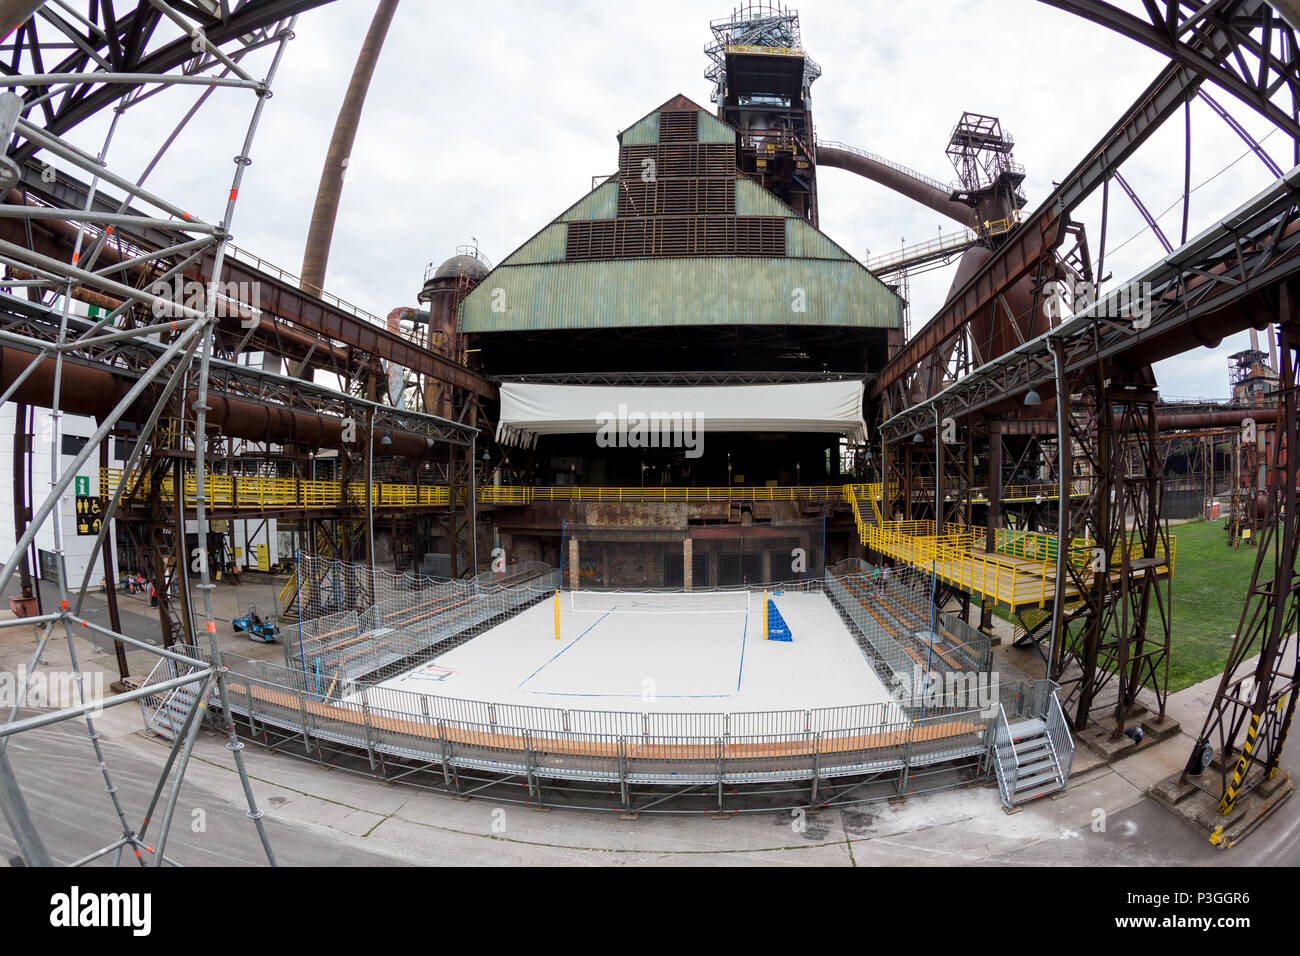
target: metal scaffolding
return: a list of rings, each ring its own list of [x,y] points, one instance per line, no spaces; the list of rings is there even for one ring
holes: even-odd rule
[[[139,5],[134,18],[101,21],[95,2],[83,21],[65,4],[43,8],[5,41],[19,72],[0,79],[1,86],[26,92],[0,97],[10,149],[5,162],[16,183],[19,163],[42,153],[91,177],[83,202],[73,209],[51,210],[23,202],[4,205],[3,216],[27,223],[55,219],[74,224],[75,237],[68,262],[9,241],[0,241],[0,262],[11,269],[6,285],[25,288],[54,333],[40,338],[11,328],[0,331],[0,344],[30,355],[30,361],[1,397],[7,402],[39,370],[52,410],[50,485],[0,571],[0,588],[14,576],[40,526],[51,523],[57,562],[58,609],[37,618],[16,618],[3,626],[40,626],[36,648],[0,734],[0,805],[29,865],[53,864],[6,753],[10,737],[64,720],[83,719],[120,831],[105,845],[74,862],[81,864],[113,853],[117,862],[129,850],[142,865],[176,861],[165,854],[176,802],[203,713],[211,701],[228,714],[227,685],[220,667],[192,667],[191,659],[81,618],[88,581],[77,588],[67,579],[63,561],[65,532],[59,506],[79,469],[142,398],[154,399],[141,436],[187,450],[198,495],[196,517],[201,536],[206,534],[206,427],[214,330],[222,303],[214,285],[197,308],[130,284],[120,273],[123,262],[191,261],[206,253],[221,269],[241,183],[251,159],[251,147],[299,10],[314,3],[249,2],[233,16],[204,16],[155,0]],[[197,699],[161,769],[142,823],[128,821],[91,714],[144,696],[142,688],[91,701],[78,680],[78,704],[20,719],[20,706],[47,643],[61,635],[77,671],[77,635],[94,632],[185,667],[184,672],[150,689],[193,686]],[[249,91],[251,115],[242,137],[220,219],[210,223],[191,214],[189,204],[159,196],[143,183],[210,93],[220,86]],[[137,364],[128,387],[97,414],[98,428],[66,469],[62,464],[60,437],[71,370],[77,362],[101,362],[104,346],[124,349],[149,339],[156,345],[150,361]],[[167,135],[144,173],[134,179],[117,171],[109,150],[126,111],[173,85],[200,87],[198,102]],[[115,110],[101,145],[92,153],[66,135],[83,119],[110,105]],[[225,729],[253,822],[269,862],[275,860],[229,719]],[[166,228],[175,241],[152,253],[134,249],[113,238],[119,230]],[[100,292],[122,303],[86,326],[71,313],[73,300],[85,292]],[[201,551],[197,576],[211,661],[217,653],[209,569]],[[60,64],[48,70],[42,65],[67,36],[86,36]],[[95,203],[101,183],[113,187],[126,198],[108,211]],[[272,54],[255,76],[249,54],[264,47]],[[103,549],[111,524],[104,521],[90,561]],[[148,830],[160,808],[156,833]],[[15,269],[34,278],[13,279]]]

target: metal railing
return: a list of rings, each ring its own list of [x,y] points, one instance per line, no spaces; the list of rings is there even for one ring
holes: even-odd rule
[[[1012,807],[1016,788],[1018,769],[1014,745],[1005,709],[1000,706],[996,721],[996,726],[993,745],[993,758],[996,763],[996,777],[1002,802],[1004,807]]]
[[[482,505],[523,506],[536,502],[685,503],[716,502],[750,503],[783,501],[846,502],[857,508],[863,500],[869,501],[879,523],[881,485],[775,486],[631,486],[496,486],[484,484],[477,488],[477,500]],[[205,481],[205,505],[215,509],[336,509],[345,504],[348,496],[365,498],[365,481],[350,481],[347,496],[342,482],[265,476],[207,474]],[[449,506],[450,496],[448,485],[374,482],[372,492],[374,507]],[[1032,500],[1035,496],[1056,497],[1056,485],[1034,485],[1003,488],[1003,500]],[[122,475],[122,468],[100,469],[100,496],[110,498]],[[129,497],[146,497],[150,489],[149,477],[135,472],[127,483]],[[195,479],[187,477],[184,482],[186,506],[193,507],[198,503]],[[933,480],[920,480],[913,483],[913,492],[933,489]],[[170,481],[159,491],[163,500],[170,501],[176,496]],[[986,500],[987,488],[971,489],[974,501]]]
[[[301,277],[265,260],[255,254],[227,242],[225,247],[227,255],[251,266],[261,272],[295,288],[301,288]],[[313,289],[305,292],[316,298],[369,323],[386,328],[386,321],[325,290]]]
[[[1049,680],[1035,680],[1005,685],[1008,692],[1000,693],[998,712],[992,747],[1000,795],[1004,806],[1010,808],[1015,804],[1020,762],[1010,728],[1011,720],[1036,719],[1044,723],[1052,758],[1056,766],[1058,783],[1063,787],[1067,784],[1072,767],[1075,745],[1059,699],[1059,685]]]
[[[607,785],[600,798],[628,809],[652,809],[666,798],[661,793],[638,804],[635,786],[672,787],[718,786],[716,810],[739,798],[725,786],[763,786],[802,807],[821,799],[837,780],[862,777],[893,781],[894,792],[916,792],[913,776],[932,773],[935,789],[985,777],[994,718],[973,707],[949,706],[911,715],[894,702],[779,711],[676,713],[567,709],[460,699],[377,685],[393,668],[408,669],[413,661],[436,659],[454,635],[417,626],[389,629],[387,615],[420,616],[438,588],[428,589],[397,605],[387,596],[361,614],[351,609],[301,624],[285,634],[285,666],[222,652],[233,714],[243,718],[251,738],[270,745],[299,736],[307,752],[318,755],[325,749],[363,753],[373,774],[386,777],[398,766],[437,767],[438,789],[454,789],[459,774],[485,774],[498,783],[511,780],[528,787],[530,801],[537,800],[543,780]],[[512,599],[547,595],[549,590],[492,585],[482,574],[464,591],[465,621],[489,621],[522,605]],[[852,784],[842,802],[870,799]],[[207,660],[203,651],[188,649],[198,662]],[[399,647],[392,642],[394,633],[406,634]],[[468,632],[482,633],[482,626],[469,623]],[[339,659],[352,654],[361,667]]]
[[[1074,739],[1064,714],[1059,695],[1059,687],[1053,686],[1050,691],[1045,718],[1049,740],[1057,760],[1062,786],[1068,781],[1071,772],[1075,749]]]
[[[325,741],[366,752],[373,771],[401,758],[439,764],[447,769],[610,784],[623,791],[631,784],[682,785],[743,784],[793,780],[820,781],[887,771],[903,774],[938,763],[984,756],[992,720],[972,710],[907,721],[886,705],[734,714],[639,713],[567,710],[445,698],[348,682],[339,683],[330,695],[318,693],[301,671],[222,653],[222,663],[228,672],[232,709],[256,727],[278,726],[313,748]]]
[[[828,569],[825,575],[825,591],[850,625],[850,630],[867,660],[886,687],[895,688],[895,694],[903,700],[917,693],[918,675],[945,681],[945,675],[987,674],[992,668],[992,645],[989,637],[957,617],[932,608],[929,577],[919,570],[893,574],[877,582],[871,578],[872,570],[865,563],[851,560]]]
[[[1054,599],[1058,542],[1055,535],[995,528],[995,552],[986,552],[981,548],[986,532],[948,523],[937,536],[933,521],[884,522],[874,526],[858,524],[863,543],[875,551],[915,567],[932,570],[946,583],[1015,609],[1026,606],[1044,607]],[[1095,542],[1078,537],[1070,542],[1069,564],[1082,572],[1094,558]],[[1135,533],[1111,552],[1109,566],[1113,571],[1119,567],[1126,551],[1129,561],[1141,560],[1145,549]],[[1157,573],[1174,573],[1177,539],[1170,535],[1167,547],[1157,555]],[[999,555],[1022,560],[1014,565],[999,559]]]
[[[959,183],[945,183],[881,156],[841,142],[818,139],[818,148],[829,148],[849,152],[893,169],[946,194],[950,194],[961,188]]]

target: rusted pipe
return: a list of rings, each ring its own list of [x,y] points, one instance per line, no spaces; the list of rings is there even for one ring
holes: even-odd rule
[[[208,421],[228,436],[284,444],[295,443],[314,448],[342,449],[342,419],[336,416],[266,404],[217,392],[208,392]],[[131,388],[132,380],[109,369],[64,359],[61,408],[71,414],[98,416],[121,400]],[[52,405],[55,360],[47,355],[14,394],[10,400],[48,408]],[[376,439],[381,442],[387,436],[392,443],[383,446],[391,456],[417,458],[429,455],[433,449],[424,435],[396,429],[376,429]],[[36,353],[6,344],[0,351],[0,390],[8,387],[36,357]],[[143,420],[157,400],[157,388],[147,390],[130,412]],[[189,402],[197,401],[197,393],[190,393]]]

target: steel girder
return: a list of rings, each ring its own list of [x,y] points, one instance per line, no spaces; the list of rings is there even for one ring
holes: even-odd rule
[[[1153,20],[1142,31],[1137,17],[1125,26],[1171,55],[1172,62],[1032,216],[1028,216],[984,268],[938,312],[886,366],[873,386],[873,395],[883,398],[886,418],[909,405],[909,381],[915,369],[930,356],[945,354],[953,338],[963,333],[969,318],[990,307],[1016,282],[1035,272],[1046,276],[1054,250],[1065,238],[1070,213],[1091,193],[1114,175],[1119,166],[1208,79],[1233,92],[1300,142],[1300,123],[1295,114],[1300,95],[1297,67],[1300,63],[1294,31],[1259,0],[1233,0],[1229,2],[1165,4],[1163,19],[1156,0],[1147,0],[1146,7]],[[1108,3],[1043,1],[1105,22],[1107,14],[1117,12]],[[1288,114],[1272,101],[1283,86],[1291,91],[1292,113]]]
[[[872,394],[883,399],[886,417],[908,407],[910,376],[930,355],[949,351],[951,341],[965,330],[971,317],[993,306],[1016,282],[1042,267],[1043,261],[1067,237],[1070,213],[1092,193],[1198,89],[1202,79],[1181,65],[1171,64],[1145,91],[1033,215],[1016,228],[985,266],[938,311],[882,369],[872,387]]]
[[[378,404],[306,381],[247,366],[212,359],[209,376],[213,393],[243,398],[256,403],[364,421],[373,413],[378,427],[422,435],[435,444],[469,446],[478,428],[402,408]],[[60,316],[48,307],[0,293],[0,346],[19,343],[34,351],[50,346],[57,339]],[[153,367],[165,346],[142,338],[126,338],[77,349],[75,358],[71,355],[64,361],[89,363],[100,368],[106,366],[126,381]],[[68,328],[81,335],[93,326],[89,321],[69,315]]]
[[[1300,142],[1300,121],[1296,116],[1300,100],[1300,50],[1292,27],[1267,4],[1258,0],[1202,2],[1144,0],[1145,19],[1100,0],[1041,0],[1047,4],[1092,21],[1147,46],[1220,86]],[[1292,108],[1289,113],[1274,102],[1275,95],[1284,87],[1291,92]],[[1189,43],[1191,36],[1201,36],[1203,44]]]
[[[934,397],[888,419],[882,427],[891,440],[933,427],[937,405],[939,417],[965,417],[1019,406],[1032,389],[1045,401],[1055,393],[1053,342],[1062,346],[1068,375],[1099,361],[1120,359],[1132,365],[1152,363],[1200,345],[1215,345],[1225,336],[1249,327],[1264,328],[1277,317],[1267,297],[1300,274],[1300,170],[1298,166],[1235,212],[1141,274],[1049,332],[987,364]],[[1137,289],[1147,316],[1126,314]]]
[[[225,61],[212,52],[211,47],[253,48],[273,43],[278,23],[330,0],[246,0],[242,3],[175,0],[170,5],[159,0],[139,0],[120,9],[106,0],[84,0],[85,16],[71,10],[75,2],[65,5],[47,4],[0,43],[0,73],[6,76],[64,74],[76,77],[60,85],[58,93],[49,97],[40,88],[23,93],[28,105],[23,114],[38,113],[44,131],[59,136],[106,107],[137,101],[152,77],[171,74],[196,75],[225,66]],[[16,159],[27,159],[39,151],[40,145],[20,136],[10,152]],[[114,75],[138,77],[127,81],[111,79]]]
[[[1271,479],[1264,493],[1267,509],[1248,596],[1217,692],[1190,758],[1183,779],[1201,774],[1206,748],[1212,746],[1219,763],[1220,814],[1231,813],[1240,797],[1278,774],[1280,760],[1295,711],[1300,682],[1300,641],[1295,634],[1300,623],[1300,576],[1297,572],[1297,559],[1300,554],[1300,457],[1294,451],[1300,444],[1300,413],[1297,409],[1298,371],[1300,364],[1300,323],[1296,319],[1294,296],[1284,289],[1278,303],[1281,362],[1280,422],[1269,467]]]
[[[497,391],[482,375],[389,330],[378,317],[366,315],[339,301],[302,292],[295,279],[264,263],[247,261],[247,254],[238,252],[223,259],[220,278],[225,287],[257,288],[261,321],[257,329],[223,329],[219,343],[227,354],[251,342],[283,355],[293,354],[283,343],[280,332],[321,338],[321,346],[312,351],[323,367],[345,379],[357,375],[356,364],[367,375],[377,357],[489,400],[496,399]],[[161,255],[164,251],[179,247],[188,238],[176,229],[144,224],[145,217],[100,186],[92,193],[88,185],[61,170],[53,182],[47,182],[37,161],[20,164],[21,186],[26,199],[56,209],[82,209],[88,205],[98,213],[111,215],[123,209],[141,220],[116,226],[110,256],[105,256],[104,269],[114,268],[119,260],[145,253],[159,253],[156,263],[142,263],[129,273],[146,285],[164,269],[180,262],[182,255]],[[6,234],[7,223],[0,220],[0,233],[44,256],[67,254],[36,230],[20,231],[22,224],[16,219]],[[180,278],[206,284],[212,280],[213,256],[204,254],[184,268]],[[349,349],[354,353],[344,368],[337,355]]]
[[[1058,546],[1058,584],[1048,674],[1063,687],[1063,702],[1076,731],[1082,731],[1109,702],[1100,700],[1106,688],[1115,682],[1112,737],[1118,739],[1135,707],[1139,690],[1145,686],[1155,695],[1159,719],[1164,716],[1168,676],[1171,589],[1168,527],[1160,517],[1163,473],[1154,410],[1158,398],[1147,369],[1131,371],[1097,363],[1064,380],[1070,410],[1061,445],[1063,474],[1088,479],[1090,494],[1082,506],[1068,508]],[[1066,586],[1075,592],[1067,598]]]

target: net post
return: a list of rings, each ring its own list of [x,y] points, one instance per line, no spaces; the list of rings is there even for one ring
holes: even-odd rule
[[[768,603],[767,592],[766,588],[763,592],[762,618],[763,626],[763,639],[768,640],[770,636],[768,617]]]
[[[554,593],[554,625],[555,639],[558,641],[561,635],[560,628],[560,591],[557,589]]]

